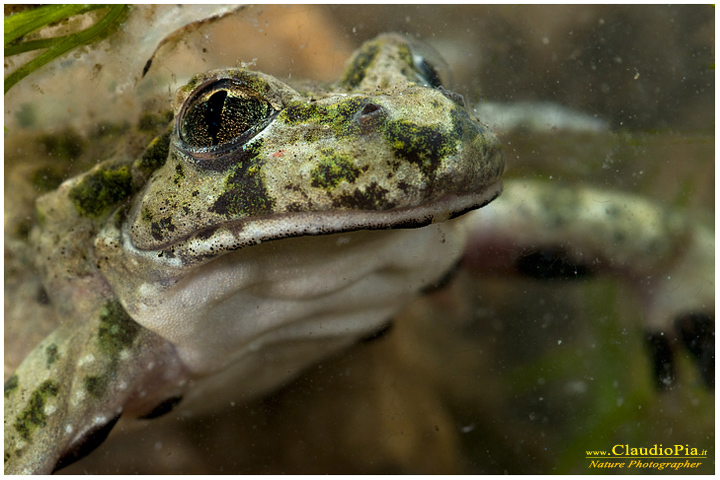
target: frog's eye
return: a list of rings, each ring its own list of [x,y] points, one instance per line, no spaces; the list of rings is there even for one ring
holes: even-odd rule
[[[267,126],[277,112],[264,98],[235,79],[220,79],[199,89],[186,100],[178,120],[178,130],[180,138],[184,144],[192,149],[213,150],[245,143]]]
[[[426,58],[421,55],[415,54],[413,57],[413,61],[416,69],[430,87],[437,88],[443,85],[440,75],[430,62],[428,62]]]
[[[437,88],[442,86],[449,88],[452,80],[449,67],[445,60],[442,57],[432,46],[418,41],[411,41],[410,46],[412,54],[412,61],[414,69],[420,77],[429,87]]]
[[[459,94],[446,89],[451,81],[449,67],[437,51],[427,44],[417,42],[412,45],[412,57],[414,69],[424,83],[430,87],[438,89],[441,93],[461,107],[465,109],[466,105],[463,97]]]

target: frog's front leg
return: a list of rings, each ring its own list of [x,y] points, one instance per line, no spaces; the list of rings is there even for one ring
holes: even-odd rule
[[[604,272],[615,273],[638,291],[644,301],[649,345],[652,353],[658,387],[662,389],[671,385],[674,378],[672,353],[683,343],[694,356],[706,384],[712,388],[714,384],[714,233],[711,227],[695,218],[664,208],[641,197],[604,190],[585,188],[563,188],[549,182],[533,181],[508,181],[502,196],[489,206],[470,214],[470,240],[465,261],[473,270],[517,272],[542,278],[573,278],[587,274]]]
[[[171,345],[160,337],[135,323],[116,299],[109,299],[96,308],[93,318],[85,322],[66,322],[36,347],[5,384],[5,474],[49,473],[71,463],[87,454],[103,441],[123,412],[140,416],[152,412],[153,408],[177,396],[184,374],[184,370]]]

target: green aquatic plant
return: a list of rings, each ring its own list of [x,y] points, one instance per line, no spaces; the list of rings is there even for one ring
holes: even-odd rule
[[[121,23],[129,9],[128,5],[48,5],[23,11],[4,17],[4,55],[7,57],[35,50],[44,50],[42,53],[18,68],[5,78],[4,90],[6,94],[17,82],[56,58],[79,46],[88,44],[103,38],[110,29]],[[23,41],[26,35],[39,29],[60,21],[66,20],[71,17],[100,9],[107,9],[107,13],[91,26],[85,29],[62,36]]]

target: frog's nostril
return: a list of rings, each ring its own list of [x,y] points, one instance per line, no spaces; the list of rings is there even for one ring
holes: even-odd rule
[[[385,108],[375,103],[369,102],[363,106],[362,110],[357,114],[357,119],[363,132],[367,132],[380,125],[385,117],[386,117]]]
[[[374,103],[367,103],[363,108],[360,113],[361,116],[378,115],[383,109],[381,106]]]

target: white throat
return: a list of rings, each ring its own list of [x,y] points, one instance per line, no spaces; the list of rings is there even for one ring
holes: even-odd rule
[[[191,372],[206,375],[225,370],[252,380],[242,380],[251,391],[253,382],[275,384],[297,371],[377,330],[421,290],[439,280],[459,259],[464,248],[465,232],[461,222],[454,220],[417,229],[401,230],[362,231],[322,236],[307,236],[268,242],[226,254],[165,285],[141,284],[132,289],[115,289],[135,321],[173,342]]]

